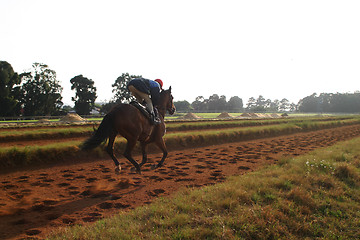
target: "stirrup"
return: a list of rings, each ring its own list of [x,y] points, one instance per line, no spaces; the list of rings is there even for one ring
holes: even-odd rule
[[[150,123],[153,125],[157,125],[161,123],[161,121],[157,116],[156,118],[155,114],[150,114]]]

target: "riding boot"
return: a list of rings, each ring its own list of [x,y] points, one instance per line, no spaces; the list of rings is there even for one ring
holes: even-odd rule
[[[151,112],[150,117],[150,121],[152,125],[156,125],[161,123],[161,120],[156,116],[154,112]]]

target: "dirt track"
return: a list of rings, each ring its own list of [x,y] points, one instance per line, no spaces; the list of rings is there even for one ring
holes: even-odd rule
[[[337,142],[360,136],[360,125],[349,126],[312,132],[246,142],[233,143],[171,152],[162,168],[155,170],[150,169],[151,165],[160,158],[159,154],[149,155],[149,163],[143,167],[142,176],[130,171],[131,165],[121,157],[122,169],[121,175],[115,175],[113,171],[113,162],[109,159],[101,160],[94,162],[55,167],[0,175],[0,239],[17,239],[29,237],[40,239],[56,227],[75,224],[84,224],[139,206],[150,203],[158,197],[168,195],[183,187],[198,187],[223,181],[228,175],[236,175],[251,171],[262,165],[275,163],[280,157],[285,155],[294,156],[306,153],[314,149],[332,145]]]

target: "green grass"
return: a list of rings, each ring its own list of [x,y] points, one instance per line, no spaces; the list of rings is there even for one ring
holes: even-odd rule
[[[303,124],[305,122],[309,125],[313,124],[313,122],[330,121],[335,121],[333,120],[341,121],[345,123],[349,121],[356,121],[360,118],[352,117],[334,117],[324,118],[309,118],[273,119],[251,120],[227,120],[209,121],[181,122],[167,122],[167,132],[184,131],[194,130],[215,129],[255,126],[289,123]],[[12,141],[31,140],[53,139],[66,138],[89,136],[93,131],[94,124],[89,123],[85,125],[59,126],[51,126],[32,129],[31,127],[16,129],[3,129],[0,132],[0,142]]]
[[[83,132],[88,131],[86,132],[93,131],[93,129],[92,127],[88,127],[84,126],[86,127],[55,127],[36,129],[37,130],[29,129],[25,129],[21,131],[8,130],[4,131],[0,131],[0,135],[1,137],[6,136],[14,136],[27,135],[44,134],[63,133],[67,134],[73,132]]]
[[[180,149],[186,147],[204,146],[229,142],[248,140],[267,137],[271,137],[298,132],[321,129],[339,126],[346,124],[351,124],[358,123],[358,119],[348,119],[350,120],[315,122],[306,122],[294,124],[288,123],[275,125],[251,127],[244,127],[224,129],[215,129],[204,131],[196,131],[168,133],[164,138],[167,146],[169,150]],[[48,162],[57,162],[62,161],[65,157],[88,156],[97,156],[102,152],[100,146],[93,151],[84,152],[79,150],[78,145],[82,142],[78,141],[65,141],[63,142],[40,146],[16,147],[2,147],[0,150],[0,167],[4,169],[19,166],[35,165],[44,162],[44,158]],[[123,138],[118,138],[115,145],[116,153],[121,155],[124,150],[126,142]],[[135,150],[139,153],[139,148]]]
[[[232,176],[223,183],[198,189],[184,189],[170,198],[160,198],[152,204],[102,220],[90,225],[65,228],[54,234],[48,239],[358,239],[360,232],[360,138],[340,143],[332,147],[312,152],[307,155],[295,158],[281,159],[277,165],[268,166],[255,172],[240,176]]]
[[[342,116],[340,115],[333,114],[329,114],[309,113],[286,113],[290,116],[288,117],[320,117],[327,117]],[[217,112],[219,113],[193,113],[196,115],[202,118],[207,119],[213,119],[218,117],[221,113],[222,112]],[[170,120],[176,120],[178,117],[186,115],[188,113],[176,113],[175,116],[170,116],[168,115],[167,114],[165,119]],[[242,115],[244,113],[230,113],[228,114],[234,117],[238,117]],[[266,115],[272,113],[261,113]],[[280,115],[281,115],[281,113],[277,113]],[[341,115],[344,116],[346,115]]]
[[[219,141],[225,141],[225,136],[232,137],[238,135],[245,136],[250,135],[254,135],[256,137],[267,132],[279,132],[284,131],[287,129],[297,131],[301,129],[298,126],[293,124],[280,124],[276,125],[267,126],[245,127],[241,127],[225,129],[212,129],[204,131],[192,131],[167,133],[165,136],[165,140],[172,141],[171,139],[177,140],[181,141],[181,139],[185,140],[191,138],[202,138],[205,140],[212,137],[214,138],[218,138]],[[0,153],[8,151],[10,149],[16,149],[20,151],[24,149],[47,149],[54,148],[61,149],[61,148],[80,144],[82,141],[64,141],[40,146],[16,147],[3,147],[0,149]],[[80,133],[87,130],[89,128],[81,128],[77,129],[64,129],[59,132],[60,133],[66,134],[70,131],[79,131]],[[36,132],[45,134],[49,132],[58,132],[58,130],[56,129],[47,129],[43,130],[37,130]],[[29,133],[25,132],[19,132],[18,135],[26,134],[34,134],[34,131],[29,131]],[[118,137],[116,142],[124,142],[123,138]],[[317,125],[315,123],[311,125],[314,129]],[[331,124],[333,122],[324,122],[327,124]],[[306,123],[307,128],[310,126]]]
[[[267,137],[271,137],[299,132],[322,129],[351,124],[359,124],[359,119],[347,119],[349,120],[335,121],[312,122],[304,121],[306,122],[287,123],[274,125],[250,127],[243,127],[224,129],[216,129],[204,131],[198,131],[169,133],[165,135],[165,138],[167,145],[174,146],[181,146],[186,147],[191,146],[191,147],[208,145],[236,141],[248,140]]]
[[[23,119],[19,120],[21,119],[18,120],[16,119],[14,120],[6,120],[0,121],[0,123],[15,123],[13,122],[20,123],[36,123],[40,121],[42,119],[36,119],[38,120],[32,119],[26,119],[28,120]],[[49,122],[57,122],[61,119],[48,119]]]
[[[29,129],[27,128],[21,131],[17,130],[16,131],[12,130],[0,131],[0,141],[3,142],[7,141],[35,140],[45,139],[64,138],[75,137],[90,136],[91,132],[93,132],[93,127],[81,127],[75,126],[77,127],[55,127],[35,129]]]
[[[246,119],[238,120],[234,119],[228,120],[206,121],[180,122],[171,122],[167,123],[167,130],[174,131],[188,130],[207,129],[221,128],[240,127],[254,126],[265,125],[277,124],[294,122],[311,121],[324,121],[324,118],[317,118],[307,119],[300,118],[296,119],[262,119],[254,120]],[[343,118],[338,120],[344,120]],[[330,120],[335,120],[331,118]]]

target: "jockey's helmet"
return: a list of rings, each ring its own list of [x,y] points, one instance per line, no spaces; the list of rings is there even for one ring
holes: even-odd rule
[[[156,82],[158,82],[162,90],[163,84],[163,83],[161,79],[155,79]]]

